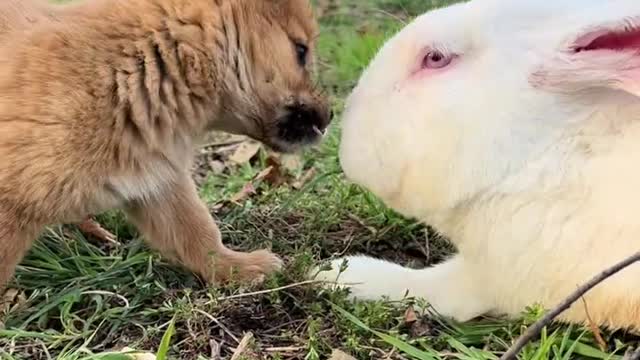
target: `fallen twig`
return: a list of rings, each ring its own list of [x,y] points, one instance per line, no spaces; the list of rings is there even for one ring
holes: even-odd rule
[[[220,321],[210,314],[202,310],[198,309],[194,309],[195,312],[199,313],[218,325],[225,333],[229,336],[238,344],[240,343],[240,340],[223,324]]]
[[[366,225],[366,223],[361,219],[355,215],[353,214],[348,214],[347,216],[352,220],[359,224],[362,227],[367,230],[372,234],[370,235],[376,236],[378,233],[378,231],[373,227]]]
[[[606,342],[602,336],[602,334],[597,324],[593,320],[590,314],[589,310],[588,305],[584,297],[581,297],[584,306],[585,312],[588,322],[589,327],[595,338],[595,339],[599,346],[601,351],[605,351],[607,346]]]
[[[234,295],[217,298],[216,301],[223,301],[242,298],[273,293],[281,291],[306,285],[323,283],[323,281],[317,280],[309,280],[300,282],[279,287],[270,289],[252,292]]]
[[[199,146],[200,149],[213,148],[217,148],[235,145],[237,145],[241,143],[246,141],[246,139],[242,138],[244,139],[231,139],[222,141],[206,143]]]
[[[249,297],[261,295],[269,294],[289,289],[308,285],[321,284],[330,284],[348,286],[362,284],[360,283],[340,283],[332,281],[316,280],[308,280],[275,288],[245,293],[227,296],[220,297],[210,301],[206,302],[205,305],[210,305],[215,302],[225,301]]]
[[[634,255],[605,270],[580,287],[573,293],[555,308],[538,321],[529,327],[525,332],[499,360],[507,360],[516,359],[517,354],[535,337],[539,335],[543,328],[550,324],[553,320],[577,301],[585,294],[603,281],[640,260],[640,251]]]
[[[407,20],[400,17],[390,12],[386,11],[382,9],[375,9],[373,10],[383,15],[388,16],[393,19],[397,21],[403,25],[407,25]],[[405,15],[408,16],[409,16],[406,12],[405,11]]]
[[[291,353],[298,352],[305,349],[304,347],[296,346],[291,346],[287,347],[273,347],[265,348],[264,351],[268,353]]]

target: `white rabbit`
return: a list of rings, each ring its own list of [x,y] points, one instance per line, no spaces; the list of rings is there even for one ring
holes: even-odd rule
[[[425,299],[440,313],[463,322],[484,314],[518,316],[530,305],[540,304],[550,309],[594,275],[640,250],[640,0],[560,0],[556,2],[535,0],[476,0],[431,11],[414,20],[385,44],[363,74],[349,98],[343,119],[340,155],[342,166],[348,178],[372,191],[396,211],[434,226],[454,242],[459,252],[445,262],[426,269],[411,269],[370,257],[349,256],[347,270],[338,275],[342,259],[334,260],[332,271],[320,272],[317,278],[349,285],[353,297],[366,300],[383,298],[402,299],[406,295]],[[633,265],[600,285],[585,297],[592,320],[603,327],[640,329],[640,265]],[[563,314],[561,320],[583,324],[588,317],[581,301]]]

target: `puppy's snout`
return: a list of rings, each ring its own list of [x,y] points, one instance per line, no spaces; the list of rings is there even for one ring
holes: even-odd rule
[[[332,119],[332,111],[328,109],[324,110],[314,106],[309,105],[305,103],[297,103],[285,107],[285,114],[281,119],[279,126],[279,137],[283,140],[290,143],[305,143],[312,142],[324,136],[326,130]]]
[[[311,126],[323,131],[327,128],[333,116],[332,110],[322,110],[304,103],[299,103],[287,108],[291,121],[299,122],[303,126]]]

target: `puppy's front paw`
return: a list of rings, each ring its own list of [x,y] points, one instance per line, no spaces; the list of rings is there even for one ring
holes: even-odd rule
[[[215,282],[222,282],[235,281],[246,282],[256,284],[263,282],[266,276],[270,275],[282,269],[283,263],[278,256],[267,250],[260,250],[248,253],[235,252],[218,263],[216,267]]]
[[[117,237],[113,234],[107,230],[102,227],[99,223],[92,218],[88,217],[82,222],[76,225],[79,230],[86,235],[94,236],[97,239],[111,245],[120,245],[117,241]]]

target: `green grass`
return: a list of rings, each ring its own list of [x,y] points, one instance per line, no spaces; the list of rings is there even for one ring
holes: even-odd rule
[[[218,218],[226,242],[236,249],[254,249],[269,246],[286,260],[286,271],[272,277],[258,289],[238,286],[208,288],[190,274],[167,263],[147,248],[118,212],[101,215],[100,222],[118,235],[121,245],[115,247],[88,241],[73,227],[54,227],[44,234],[20,266],[11,288],[19,290],[8,304],[1,306],[0,359],[126,359],[122,354],[110,353],[126,347],[158,353],[158,359],[212,359],[212,349],[218,349],[222,358],[229,358],[245,333],[253,332],[253,358],[280,359],[325,359],[336,347],[360,359],[496,359],[542,312],[538,309],[523,309],[523,319],[511,322],[488,318],[461,325],[435,315],[426,304],[409,300],[403,303],[346,301],[345,293],[299,284],[311,267],[322,260],[346,253],[370,253],[418,268],[440,260],[453,250],[447,242],[434,236],[430,229],[395,214],[369,193],[347,182],[340,171],[337,154],[339,131],[337,122],[323,146],[307,152],[299,169],[293,170],[293,177],[315,168],[316,176],[301,188],[260,184],[257,194],[237,205],[228,205],[213,214]],[[325,2],[319,46],[321,82],[331,92],[338,114],[344,98],[380,45],[409,18],[447,1],[407,0],[346,0]],[[522,352],[521,359],[618,359],[630,341],[619,334],[603,334],[610,348],[600,352],[589,330],[555,325]],[[257,160],[208,177],[201,186],[202,197],[212,204],[229,199],[266,166],[266,155],[262,152]],[[417,321],[406,322],[405,312],[410,306],[418,314]],[[255,295],[251,291],[272,289]]]

